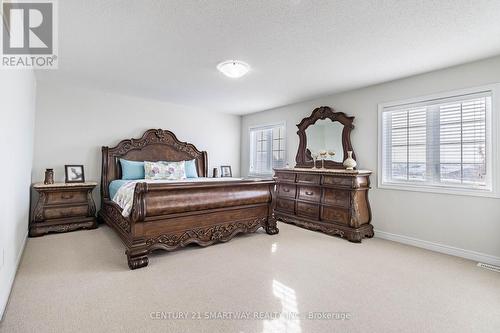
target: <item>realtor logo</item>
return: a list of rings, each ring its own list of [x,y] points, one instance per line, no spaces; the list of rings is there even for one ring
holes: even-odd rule
[[[36,68],[53,69],[57,68],[57,39],[56,2],[52,0],[17,0],[17,1],[2,2],[3,21],[2,30],[2,68]]]

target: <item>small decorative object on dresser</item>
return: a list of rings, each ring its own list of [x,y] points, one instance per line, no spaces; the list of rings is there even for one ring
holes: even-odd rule
[[[350,138],[350,132],[354,127],[353,123],[354,117],[349,117],[341,112],[335,112],[331,107],[320,107],[315,109],[310,117],[305,118],[298,124],[299,146],[296,158],[296,167],[291,169],[275,169],[276,191],[274,208],[274,217],[284,222],[295,224],[304,228],[315,230],[331,235],[336,235],[347,239],[352,242],[360,242],[365,237],[370,238],[374,236],[371,220],[371,212],[368,196],[371,171],[367,170],[353,170],[356,164]],[[316,159],[319,155],[322,161],[322,169],[316,168]],[[327,154],[322,147],[328,147]],[[342,169],[345,165],[349,170]],[[325,155],[330,155],[327,159]]]
[[[221,166],[221,177],[232,177],[232,173],[231,166]]]
[[[219,178],[219,169],[217,168],[213,168],[213,178]]]
[[[65,232],[80,229],[92,229],[97,227],[95,215],[96,209],[94,201],[92,197],[92,192],[98,183],[92,182],[86,183],[62,183],[46,184],[38,183],[32,187],[40,194],[37,202],[30,222],[29,233],[30,237],[39,236],[51,232]]]
[[[85,181],[84,173],[84,169],[83,165],[65,165],[65,182],[68,183],[84,183]]]
[[[50,168],[46,169],[45,174],[44,184],[53,184],[54,182],[54,173],[53,169],[48,169]]]
[[[355,170],[353,169],[357,166],[357,162],[352,158],[352,151],[348,151],[348,158],[343,162],[344,168],[345,166],[347,170]]]
[[[319,154],[315,152],[311,152],[310,154],[313,160],[313,165],[312,169],[316,169],[316,161],[319,155]]]

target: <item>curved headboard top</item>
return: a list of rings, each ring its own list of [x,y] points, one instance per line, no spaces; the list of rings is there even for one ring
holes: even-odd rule
[[[179,141],[173,132],[161,129],[149,129],[138,139],[128,139],[120,141],[117,146],[111,148],[102,146],[102,161],[101,192],[102,198],[109,198],[109,183],[114,180],[121,178],[121,167],[119,161],[120,158],[136,161],[178,161],[195,159],[198,173],[202,177],[208,177],[208,161],[206,151],[199,151],[193,144]]]

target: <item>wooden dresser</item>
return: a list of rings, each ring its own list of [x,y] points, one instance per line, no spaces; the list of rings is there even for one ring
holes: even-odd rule
[[[65,183],[45,184],[41,183],[33,185],[34,190],[38,191],[39,197],[30,222],[29,233],[30,236],[39,236],[51,232],[65,232],[83,228],[86,229],[96,228],[97,226],[95,215],[96,209],[92,196],[92,192],[98,183],[90,182],[86,183]]]
[[[294,224],[308,229],[320,231],[330,235],[337,235],[347,239],[352,242],[360,242],[365,237],[370,238],[374,236],[373,227],[370,223],[371,219],[371,212],[368,197],[368,191],[370,187],[370,171],[359,170],[349,171],[341,169],[318,169],[295,168],[291,169],[275,169],[275,179],[277,184],[276,195],[276,201],[274,213],[275,218],[284,222]]]

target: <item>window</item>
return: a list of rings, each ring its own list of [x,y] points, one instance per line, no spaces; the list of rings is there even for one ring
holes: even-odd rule
[[[263,126],[250,128],[250,175],[265,176],[273,174],[273,168],[281,168],[285,166],[285,125],[282,124]]]
[[[493,174],[494,155],[492,149],[492,90],[478,90],[457,95],[451,94],[399,103],[390,103],[379,105],[379,187],[384,188],[417,189],[426,189],[436,192],[462,192],[462,194],[493,192],[494,183]]]

